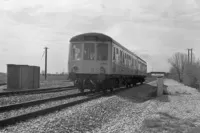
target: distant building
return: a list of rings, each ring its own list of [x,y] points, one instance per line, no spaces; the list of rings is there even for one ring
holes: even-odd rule
[[[166,76],[164,77],[168,76],[169,73],[163,72],[150,72],[149,71],[148,76],[150,76],[161,77],[159,76],[163,77]]]

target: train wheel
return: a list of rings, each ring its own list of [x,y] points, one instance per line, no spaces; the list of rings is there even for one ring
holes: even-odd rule
[[[136,86],[136,82],[134,82],[133,85],[133,87]]]
[[[126,88],[129,88],[129,84],[128,81],[125,81],[125,84]]]
[[[90,91],[90,92],[94,92],[96,89],[96,84],[91,80],[88,81],[89,85],[88,84]]]
[[[105,84],[106,84],[106,89],[107,87],[110,91],[111,93],[113,90],[114,84],[114,80],[112,79],[108,79]]]
[[[76,80],[74,80],[74,85],[77,89],[79,86],[78,81]]]
[[[101,85],[98,81],[96,84],[96,90],[94,91],[99,92],[101,91]]]
[[[128,82],[128,88],[131,88],[131,86]]]
[[[101,84],[101,88],[104,94],[108,93],[107,92],[106,81],[104,80]]]
[[[120,84],[119,79],[115,79],[114,82],[113,86],[114,84],[114,88],[119,88]]]
[[[80,80],[78,84],[78,88],[81,93],[84,93],[84,82],[86,81]]]
[[[124,85],[127,87],[125,88],[128,88],[128,84]]]
[[[113,88],[110,88],[110,92],[113,92]]]
[[[105,83],[103,83],[101,88],[104,94],[108,93],[107,92],[107,89]]]
[[[105,89],[103,89],[103,93],[106,94],[107,92],[107,90]]]

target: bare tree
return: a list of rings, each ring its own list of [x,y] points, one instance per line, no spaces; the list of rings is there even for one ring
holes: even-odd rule
[[[168,59],[169,62],[172,66],[172,70],[176,72],[178,76],[178,79],[181,83],[183,80],[183,75],[185,67],[187,63],[187,55],[179,52],[178,52],[176,53],[172,56],[172,57]]]

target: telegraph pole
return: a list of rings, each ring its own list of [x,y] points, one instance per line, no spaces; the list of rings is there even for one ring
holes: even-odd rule
[[[186,49],[188,50],[188,64],[189,62],[189,57],[190,49]]]
[[[188,50],[188,63],[191,63],[192,64],[192,56],[193,56],[193,52],[192,53],[193,49],[191,48],[191,49],[187,49]],[[191,52],[190,52],[191,51]]]
[[[49,48],[45,47],[44,50],[45,48],[45,81],[47,77],[47,49]]]
[[[193,55],[192,50],[194,49],[191,49],[191,65],[192,63],[192,53]]]

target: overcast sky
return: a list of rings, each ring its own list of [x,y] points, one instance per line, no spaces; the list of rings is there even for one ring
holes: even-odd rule
[[[101,32],[110,36],[114,39],[146,60],[148,64],[148,71],[154,70],[159,71],[168,71],[170,66],[166,60],[174,53],[178,51],[187,53],[186,48],[193,48],[196,57],[200,57],[200,1],[194,0],[0,0],[0,72],[6,72],[6,64],[25,64],[41,66],[41,70],[44,70],[44,57],[42,57],[45,46],[49,47],[48,54],[48,72],[54,73],[57,72],[67,71],[67,68],[69,39],[76,34],[87,32]]]

